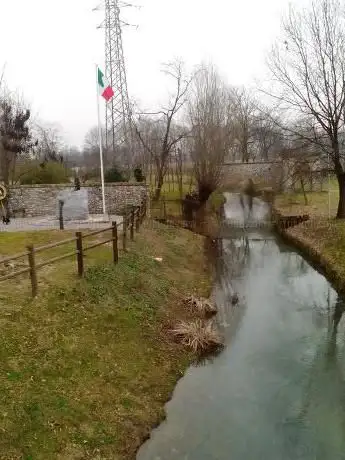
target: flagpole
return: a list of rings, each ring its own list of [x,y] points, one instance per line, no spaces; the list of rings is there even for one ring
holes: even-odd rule
[[[100,161],[101,173],[102,195],[103,214],[105,217],[106,213],[105,192],[104,175],[103,154],[102,132],[101,126],[100,111],[99,95],[98,86],[98,66],[96,63],[96,80],[97,100],[98,122],[98,129],[99,143]]]

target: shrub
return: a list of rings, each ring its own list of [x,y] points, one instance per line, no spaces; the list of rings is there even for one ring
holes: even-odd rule
[[[105,183],[122,182],[128,182],[128,179],[125,174],[121,171],[115,166],[113,166],[113,167],[107,170],[105,174]]]
[[[71,171],[66,168],[63,164],[54,162],[48,162],[30,166],[30,165],[27,166],[28,168],[27,172],[23,172],[20,178],[20,182],[24,185],[43,184],[54,184],[67,183],[70,181]]]
[[[144,176],[141,168],[138,167],[134,169],[134,176],[136,181],[139,182],[144,182],[146,178]]]

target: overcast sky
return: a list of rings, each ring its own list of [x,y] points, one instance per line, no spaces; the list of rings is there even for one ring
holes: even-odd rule
[[[265,72],[265,56],[275,38],[279,35],[281,16],[288,6],[288,0],[192,0],[132,0],[140,9],[124,8],[121,15],[125,21],[139,26],[137,30],[129,26],[123,32],[124,50],[127,62],[128,82],[130,96],[141,102],[143,108],[152,110],[163,100],[166,89],[166,78],[160,73],[161,63],[180,57],[191,67],[203,60],[212,61],[230,84],[252,85],[255,78],[263,79]],[[11,89],[18,89],[29,103],[35,115],[42,119],[60,124],[67,143],[81,146],[87,130],[97,123],[95,76],[95,62],[104,68],[104,30],[96,28],[102,21],[105,11],[91,12],[103,0],[0,0],[0,67],[6,62],[6,80]]]

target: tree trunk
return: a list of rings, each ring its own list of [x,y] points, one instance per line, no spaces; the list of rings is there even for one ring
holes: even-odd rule
[[[154,201],[158,201],[160,199],[162,186],[163,186],[164,178],[163,171],[160,169],[158,172],[156,186],[156,188],[154,196]]]
[[[336,218],[339,219],[344,219],[345,217],[345,173],[343,172],[338,174],[337,173],[337,177],[339,189],[339,200],[337,213]]]
[[[304,179],[302,178],[300,178],[300,181],[303,194],[304,198],[304,201],[305,205],[308,205],[308,200],[305,188]]]
[[[247,143],[243,145],[242,150],[242,162],[245,163],[249,163],[249,155]]]

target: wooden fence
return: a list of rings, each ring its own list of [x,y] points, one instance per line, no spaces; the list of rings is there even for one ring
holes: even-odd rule
[[[120,225],[113,221],[111,226],[103,229],[86,233],[76,232],[75,237],[43,246],[35,247],[32,245],[27,246],[27,251],[0,260],[0,265],[7,264],[27,256],[28,263],[28,267],[19,270],[0,277],[0,282],[15,278],[24,274],[28,273],[30,277],[32,292],[32,297],[36,297],[38,293],[38,270],[46,266],[71,257],[76,256],[78,276],[82,277],[84,273],[84,254],[88,251],[94,249],[112,241],[112,254],[114,264],[117,264],[119,259],[119,237],[118,230],[122,225],[122,249],[126,251],[128,235],[128,229],[131,242],[134,240],[135,231],[138,232],[143,221],[146,215],[146,201],[143,201],[141,206],[133,207],[123,215],[123,221]],[[75,249],[63,255],[38,263],[36,261],[36,255],[50,249],[73,243],[75,243]],[[104,233],[111,231],[111,238],[104,241],[85,246],[85,241],[90,238]]]

